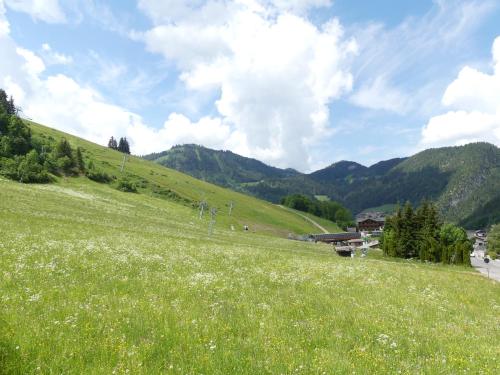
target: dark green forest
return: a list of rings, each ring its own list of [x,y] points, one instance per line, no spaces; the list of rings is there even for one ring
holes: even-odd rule
[[[409,259],[416,258],[427,262],[470,265],[470,254],[472,250],[472,242],[468,238],[464,229],[453,224],[443,223],[434,204],[424,201],[416,211],[408,201],[403,208],[399,207],[394,215],[387,218],[383,235],[381,239],[383,252],[388,256]]]
[[[51,181],[54,176],[73,176],[85,173],[85,164],[83,158],[82,150],[78,148],[74,150],[65,138],[58,140],[33,136],[29,128],[18,115],[18,111],[13,98],[7,96],[6,92],[0,89],[0,174],[10,179],[25,183],[46,183]]]

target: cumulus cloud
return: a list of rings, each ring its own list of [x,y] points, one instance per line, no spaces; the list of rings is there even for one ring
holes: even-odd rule
[[[21,107],[24,116],[66,132],[77,135],[100,144],[106,144],[110,136],[126,136],[130,140],[133,154],[143,154],[163,150],[175,144],[190,142],[202,143],[212,146],[220,145],[231,138],[229,127],[216,118],[205,117],[196,122],[192,122],[185,116],[173,113],[159,130],[146,125],[140,115],[111,103],[93,88],[81,84],[65,74],[47,75],[46,65],[43,59],[34,52],[18,46],[8,35],[0,36],[0,86],[15,98],[17,105]],[[53,52],[49,45],[42,46],[42,52]]]
[[[350,58],[357,52],[356,42],[344,38],[343,29],[338,20],[332,19],[319,27],[313,24],[303,15],[309,8],[329,5],[330,1],[319,0],[271,1],[242,0],[233,2],[215,1],[167,1],[141,0],[138,5],[153,21],[154,27],[141,34],[134,34],[134,38],[143,40],[148,50],[163,55],[166,60],[175,63],[180,71],[180,78],[187,88],[193,92],[212,91],[220,93],[214,105],[218,113],[219,122],[229,127],[230,133],[226,141],[217,146],[230,148],[235,152],[262,159],[274,165],[309,169],[309,150],[318,140],[330,134],[328,105],[335,99],[352,89],[352,77],[348,68]]]
[[[5,16],[5,11],[6,13],[5,6],[2,0],[0,0],[0,38],[9,34],[10,30],[10,26]]]
[[[49,23],[62,23],[66,22],[66,17],[60,5],[58,0],[4,0],[6,6],[15,11],[26,13],[30,15],[34,20],[38,20]]]
[[[447,88],[442,99],[442,104],[451,110],[445,113],[430,119],[427,125],[422,129],[421,147],[452,145],[458,145],[476,141],[487,141],[500,146],[500,37],[496,37],[492,48],[493,66],[491,74],[481,72],[470,67],[464,67],[456,78]]]

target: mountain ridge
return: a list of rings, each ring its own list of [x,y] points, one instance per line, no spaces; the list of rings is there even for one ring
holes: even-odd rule
[[[176,146],[169,150],[157,154],[145,155],[147,159],[207,181],[255,196],[276,203],[284,196],[291,194],[304,194],[308,196],[324,195],[343,204],[356,214],[368,208],[408,201],[417,204],[426,199],[436,202],[444,217],[448,221],[478,226],[486,226],[500,216],[500,208],[497,204],[500,194],[500,148],[483,141],[462,146],[456,146],[428,149],[409,157],[395,158],[378,162],[368,167],[356,162],[343,160],[316,171],[307,174],[269,166],[255,159],[247,158],[229,151],[217,151],[202,146],[190,145]],[[195,163],[193,154],[198,155]],[[214,168],[214,159],[218,161]]]

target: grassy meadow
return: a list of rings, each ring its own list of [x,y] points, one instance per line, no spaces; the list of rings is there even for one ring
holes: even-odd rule
[[[207,237],[208,219],[199,220],[196,209],[145,194],[124,193],[82,178],[70,178],[51,185],[25,185],[0,179],[0,374],[337,374],[368,373],[393,374],[495,374],[499,373],[500,337],[500,290],[498,285],[469,269],[411,262],[388,262],[378,255],[351,260],[333,255],[330,246],[289,241],[272,235],[271,231],[252,233],[229,229],[227,218],[218,222],[213,236]]]
[[[175,194],[180,202],[187,206],[198,206],[199,202],[206,201],[209,206],[217,209],[217,220],[228,228],[232,225],[236,228],[242,228],[244,224],[249,226],[251,233],[264,233],[282,237],[286,237],[290,233],[304,234],[318,232],[317,228],[299,216],[270,203],[198,180],[190,176],[149,161],[133,156],[127,156],[123,173],[121,169],[124,154],[106,147],[100,146],[85,140],[30,121],[26,121],[35,136],[57,140],[64,136],[74,148],[81,147],[85,160],[92,160],[97,168],[117,178],[125,177],[135,184],[141,194],[172,201],[169,193]],[[233,202],[233,214],[229,215],[229,203]]]

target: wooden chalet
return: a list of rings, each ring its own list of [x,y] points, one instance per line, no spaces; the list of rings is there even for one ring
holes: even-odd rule
[[[367,212],[369,213],[364,213],[357,216],[356,221],[358,231],[369,232],[379,231],[384,228],[385,222],[385,215],[381,213],[377,212]]]

